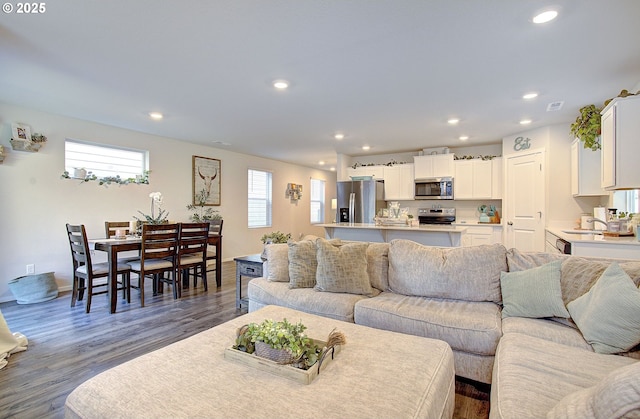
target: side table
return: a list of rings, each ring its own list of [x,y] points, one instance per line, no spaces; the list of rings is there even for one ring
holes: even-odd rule
[[[254,254],[256,255],[251,255],[234,258],[236,265],[236,309],[241,308],[241,303],[248,307],[248,299],[242,297],[242,286],[241,279],[243,275],[250,278],[255,278],[262,277],[263,273],[263,261],[260,256],[260,254]]]

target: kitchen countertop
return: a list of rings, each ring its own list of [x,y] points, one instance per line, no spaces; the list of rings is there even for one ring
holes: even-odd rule
[[[592,244],[612,244],[619,245],[640,246],[640,243],[635,236],[629,236],[617,237],[607,236],[600,234],[592,234],[588,233],[582,234],[568,233],[565,231],[574,231],[578,232],[581,230],[577,230],[568,228],[563,229],[559,228],[547,228],[547,231],[558,237],[571,243]]]
[[[414,227],[402,224],[396,225],[377,225],[373,223],[332,223],[330,224],[319,224],[318,227],[333,228],[366,229],[389,230],[397,230],[421,232],[436,232],[459,233],[465,232],[467,228],[463,225],[422,225]]]

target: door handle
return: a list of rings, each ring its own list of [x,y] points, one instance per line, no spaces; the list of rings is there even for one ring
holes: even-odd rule
[[[513,224],[513,223],[514,222],[510,221],[506,223],[510,226],[514,225]]]

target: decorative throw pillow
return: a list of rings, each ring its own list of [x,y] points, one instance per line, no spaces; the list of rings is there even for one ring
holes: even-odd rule
[[[281,243],[277,244],[270,244],[265,246],[265,251],[267,260],[266,267],[266,277],[268,281],[277,282],[289,282],[289,270],[288,249],[288,245],[285,243]]]
[[[388,273],[389,269],[389,243],[369,243],[366,253],[367,259],[367,270],[371,286],[381,291],[388,291],[389,287]]]
[[[564,305],[561,292],[560,279],[562,260],[557,260],[536,268],[514,272],[501,272],[500,278],[503,304],[502,317],[524,317],[533,318],[556,317],[567,318],[571,316]]]
[[[289,288],[310,288],[315,287],[317,262],[316,255],[316,246],[314,241],[306,240],[305,241],[291,242],[287,243],[288,247],[288,257],[289,263],[288,267],[289,277]]]
[[[316,284],[315,289],[319,291],[358,294],[372,296],[373,292],[367,271],[367,259],[366,255],[368,243],[358,242],[345,244],[340,247],[336,247],[322,239],[316,240],[318,265],[316,276]]]
[[[640,362],[636,362],[628,366],[616,369],[605,377],[596,385],[567,395],[547,413],[547,419],[597,418],[620,419],[625,418],[640,417],[640,371]]]
[[[569,303],[567,307],[574,321],[585,338],[598,353],[610,354],[628,351],[640,342],[640,291],[631,279],[617,263],[613,262],[586,294]]]

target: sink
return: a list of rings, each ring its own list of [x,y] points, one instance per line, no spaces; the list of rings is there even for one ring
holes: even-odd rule
[[[600,230],[562,230],[563,233],[570,234],[597,234],[602,235],[604,231]]]

